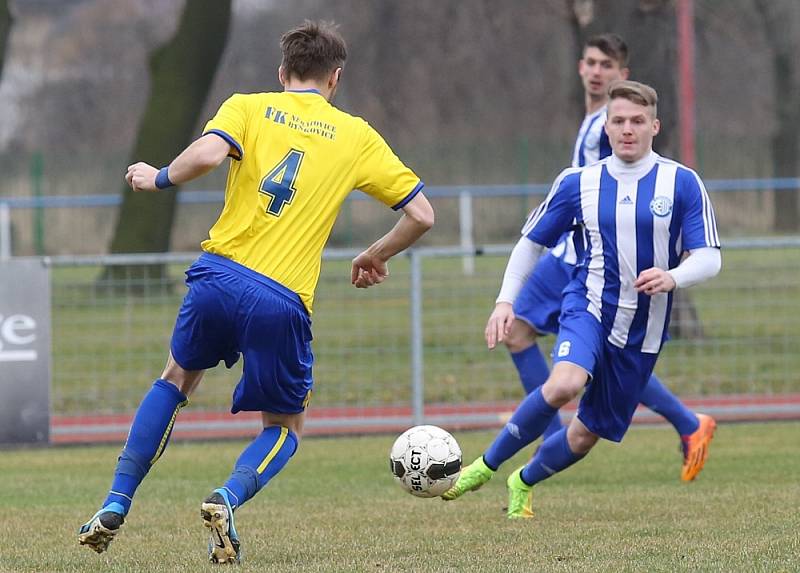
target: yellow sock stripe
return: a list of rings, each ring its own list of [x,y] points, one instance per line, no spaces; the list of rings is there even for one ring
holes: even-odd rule
[[[278,452],[281,448],[285,441],[288,434],[288,427],[281,427],[281,431],[277,441],[273,447],[258,467],[257,469],[257,473],[261,474],[266,468],[272,459],[276,456]]]
[[[183,407],[188,404],[188,400],[185,400],[177,405],[169,423],[163,435],[154,457],[150,462],[152,466],[159,458],[162,454],[166,446],[167,441],[169,437],[179,411]]]

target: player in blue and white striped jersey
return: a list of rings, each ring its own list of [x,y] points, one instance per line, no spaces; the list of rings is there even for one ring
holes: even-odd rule
[[[514,309],[516,318],[504,340],[527,394],[542,385],[549,375],[549,366],[536,341],[538,336],[557,333],[562,293],[572,274],[582,248],[579,236],[577,243],[571,231],[564,234],[554,248],[545,253],[515,302]],[[586,115],[579,130],[573,154],[572,167],[583,167],[611,155],[611,149],[604,128],[609,85],[616,81],[627,79],[629,72],[627,65],[628,49],[623,39],[614,34],[602,34],[588,38],[577,67],[584,89]],[[544,434],[545,438],[561,428],[560,420],[556,417]],[[692,432],[696,428],[682,427],[684,431]]]
[[[491,348],[501,341],[515,318],[512,305],[546,247],[555,247],[561,235],[575,225],[585,246],[572,278],[564,292],[552,373],[545,384],[526,397],[485,454],[463,470],[456,484],[441,497],[452,499],[477,488],[490,479],[501,463],[541,435],[561,407],[584,391],[577,413],[570,424],[545,440],[531,461],[508,477],[509,518],[532,518],[531,487],[583,458],[601,437],[620,442],[627,430],[666,337],[674,288],[685,288],[715,276],[721,268],[720,246],[713,209],[700,177],[691,170],[652,151],[652,142],[660,127],[656,112],[657,94],[651,87],[636,82],[622,81],[611,86],[606,127],[614,154],[589,167],[567,169],[557,178],[547,198],[525,223],[522,237],[511,254],[495,309],[486,326],[487,345]]]
[[[608,87],[612,82],[627,79],[629,74],[628,63],[628,49],[623,39],[615,34],[601,34],[589,38],[585,43],[582,56],[579,61],[578,70],[584,90],[584,97],[586,114],[579,130],[573,152],[572,167],[581,167],[595,163],[611,154],[611,147],[604,127],[606,119],[606,107],[608,99]]]
[[[563,291],[571,277],[583,246],[581,238],[568,231],[553,249],[544,254],[514,302],[515,318],[508,334],[503,340],[510,353],[527,394],[542,385],[549,376],[549,366],[537,343],[537,336],[557,333]],[[587,39],[578,68],[584,89],[586,114],[576,140],[572,163],[572,167],[584,167],[611,155],[611,148],[605,128],[609,84],[628,77],[628,49],[623,39],[614,34],[601,34]],[[681,477],[684,481],[692,481],[704,466],[708,452],[708,442],[713,436],[715,421],[710,416],[695,413],[683,404],[654,374],[642,394],[642,404],[668,419],[680,437],[683,454]],[[543,435],[545,439],[560,429],[560,419],[556,416]]]

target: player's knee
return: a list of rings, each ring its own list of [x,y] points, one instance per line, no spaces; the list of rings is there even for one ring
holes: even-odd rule
[[[516,353],[521,352],[533,346],[536,342],[537,336],[535,331],[531,326],[524,322],[519,320],[514,320],[511,327],[509,334],[505,337],[504,342],[506,346],[511,353]]]
[[[165,369],[161,376],[162,379],[174,385],[186,396],[190,396],[199,384],[202,373],[198,376],[194,371],[176,370]]]
[[[588,380],[588,376],[585,371],[578,366],[562,362],[557,364],[554,368],[550,376],[542,388],[542,393],[544,398],[551,406],[559,408],[566,404],[579,395]]]
[[[578,394],[571,385],[567,384],[562,380],[555,380],[551,377],[542,387],[542,393],[545,400],[549,405],[555,408],[560,408],[575,398]]]
[[[161,375],[161,378],[177,387],[185,396],[189,397],[199,384],[204,374],[204,370],[186,370],[177,363],[170,353],[167,363]]]
[[[299,446],[304,426],[304,413],[294,414],[281,414],[266,412],[262,412],[262,420],[264,427],[273,426],[282,426],[287,428],[292,432],[297,443]]]
[[[592,449],[599,439],[598,436],[591,432],[582,424],[576,424],[572,423],[567,430],[567,442],[570,449],[575,455],[585,455]]]

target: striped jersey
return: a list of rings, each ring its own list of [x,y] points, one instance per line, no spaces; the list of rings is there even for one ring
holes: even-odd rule
[[[575,241],[582,244],[583,255],[569,284],[565,289],[562,310],[580,309],[588,311],[601,321],[611,343],[619,348],[631,348],[650,353],[658,353],[666,336],[673,293],[661,293],[651,296],[636,292],[633,283],[641,271],[653,267],[669,270],[679,265],[682,252],[705,247],[720,247],[713,208],[702,181],[694,171],[678,163],[652,153],[631,165],[613,155],[588,167],[567,169],[560,174],[544,202],[531,214],[522,231],[531,241],[553,248],[563,233],[576,223]]]
[[[607,106],[603,107],[591,114],[586,115],[580,127],[574,148],[572,163],[572,167],[583,167],[594,163],[611,155],[612,151],[609,140],[604,128],[607,116]],[[549,253],[569,265],[576,265],[580,255],[580,239],[576,239],[571,231],[563,235],[556,246]]]
[[[583,167],[594,163],[610,155],[612,151],[609,140],[604,128],[607,115],[607,107],[604,106],[598,110],[585,116],[578,133],[573,152],[572,167]]]

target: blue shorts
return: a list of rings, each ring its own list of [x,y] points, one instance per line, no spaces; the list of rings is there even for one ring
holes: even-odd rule
[[[292,414],[302,412],[307,404],[313,385],[312,371],[313,357],[311,346],[311,319],[297,294],[269,278],[226,258],[205,253],[186,272],[188,291],[178,314],[171,342],[172,355],[180,366],[188,370],[204,370],[215,366],[222,360],[229,369],[236,363],[241,353],[244,357],[243,376],[234,391],[231,411],[261,411]]]
[[[559,316],[561,312],[562,292],[571,279],[572,267],[548,252],[542,256],[514,302],[513,309],[516,318],[526,322],[540,334],[556,334],[559,329]]]
[[[574,363],[587,371],[591,377],[577,409],[577,418],[592,432],[606,439],[617,442],[621,441],[630,424],[643,390],[652,374],[658,355],[615,346],[608,341],[608,334],[598,320],[586,310],[564,310],[560,318],[560,328],[553,352],[553,363],[564,361]]]

